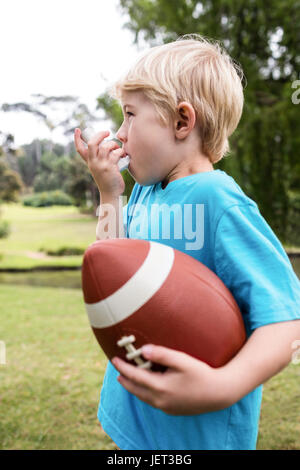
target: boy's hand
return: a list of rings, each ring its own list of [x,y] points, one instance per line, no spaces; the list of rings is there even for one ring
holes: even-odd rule
[[[300,320],[284,321],[259,327],[251,335],[239,352],[226,364],[219,368],[212,368],[201,361],[197,360],[186,354],[163,347],[152,345],[152,351],[149,355],[144,350],[145,346],[142,347],[142,353],[145,358],[168,367],[166,372],[160,373],[139,369],[115,357],[112,362],[118,371],[122,374],[119,381],[126,389],[148,404],[161,409],[167,413],[175,415],[188,415],[220,410],[232,405],[287,366],[291,360],[291,346],[300,336]]]
[[[124,149],[119,147],[119,146],[115,141],[103,142],[104,139],[109,136],[109,131],[98,132],[88,143],[88,148],[87,149],[81,137],[81,130],[77,128],[75,129],[74,138],[75,146],[76,150],[87,164],[90,171],[99,189],[101,196],[105,196],[109,198],[119,197],[125,190],[125,184],[117,164],[121,157],[125,155]]]
[[[129,364],[119,358],[113,358],[111,362],[121,374],[118,379],[122,386],[141,400],[171,415],[194,415],[223,409],[231,405],[225,394],[225,390],[223,378],[222,369],[215,369],[200,361],[184,353],[160,346],[151,345],[151,351],[150,355],[145,352],[145,345],[142,349],[143,356],[151,361],[169,367],[164,373],[145,370]]]

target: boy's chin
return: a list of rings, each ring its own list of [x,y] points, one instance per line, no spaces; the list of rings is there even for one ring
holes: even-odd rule
[[[154,178],[145,177],[137,175],[129,168],[127,170],[132,177],[136,182],[137,183],[142,186],[150,186],[155,184],[159,182],[159,181],[154,179]]]
[[[164,177],[160,178],[159,176],[151,175],[144,174],[136,172],[131,162],[128,167],[127,170],[132,177],[135,181],[137,183],[142,186],[151,186],[156,184],[159,183],[164,180]]]

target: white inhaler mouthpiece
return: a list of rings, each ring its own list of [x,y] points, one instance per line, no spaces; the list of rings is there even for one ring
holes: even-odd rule
[[[95,131],[90,127],[86,127],[81,133],[82,138],[86,143],[95,135]],[[127,154],[126,156],[120,159],[118,163],[118,165],[120,172],[121,172],[128,168],[130,162],[130,158]]]

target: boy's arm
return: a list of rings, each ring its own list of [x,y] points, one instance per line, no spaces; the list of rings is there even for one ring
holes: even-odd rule
[[[291,362],[293,352],[292,345],[295,340],[300,340],[300,320],[295,320],[270,324],[257,328],[250,337],[238,354],[226,365],[222,368],[224,376],[230,378],[230,382],[227,385],[227,394],[231,396],[231,401],[235,403],[259,385],[265,382],[278,373]]]
[[[143,349],[143,356],[152,361],[167,366],[168,370],[164,374],[139,369],[118,358],[112,360],[113,365],[122,375],[118,377],[119,382],[130,392],[134,394],[143,401],[172,415],[193,415],[222,409],[232,405],[259,385],[265,382],[284,368],[291,360],[293,351],[291,346],[295,340],[300,340],[300,320],[270,324],[256,329],[240,351],[229,363],[222,367],[215,369],[183,353],[159,346],[151,345],[149,354]]]
[[[122,196],[116,197],[101,195],[100,191],[100,203],[98,223],[96,229],[96,239],[99,240],[110,238],[124,238],[123,210],[122,205]]]

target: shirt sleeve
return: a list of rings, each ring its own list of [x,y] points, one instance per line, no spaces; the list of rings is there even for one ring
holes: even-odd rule
[[[300,319],[300,283],[286,254],[280,242],[270,227],[260,213],[256,205],[236,205],[224,211],[218,223],[215,236],[215,261],[216,273],[232,293],[239,306],[245,322],[246,329],[249,335],[255,329],[264,325],[284,321]]]

